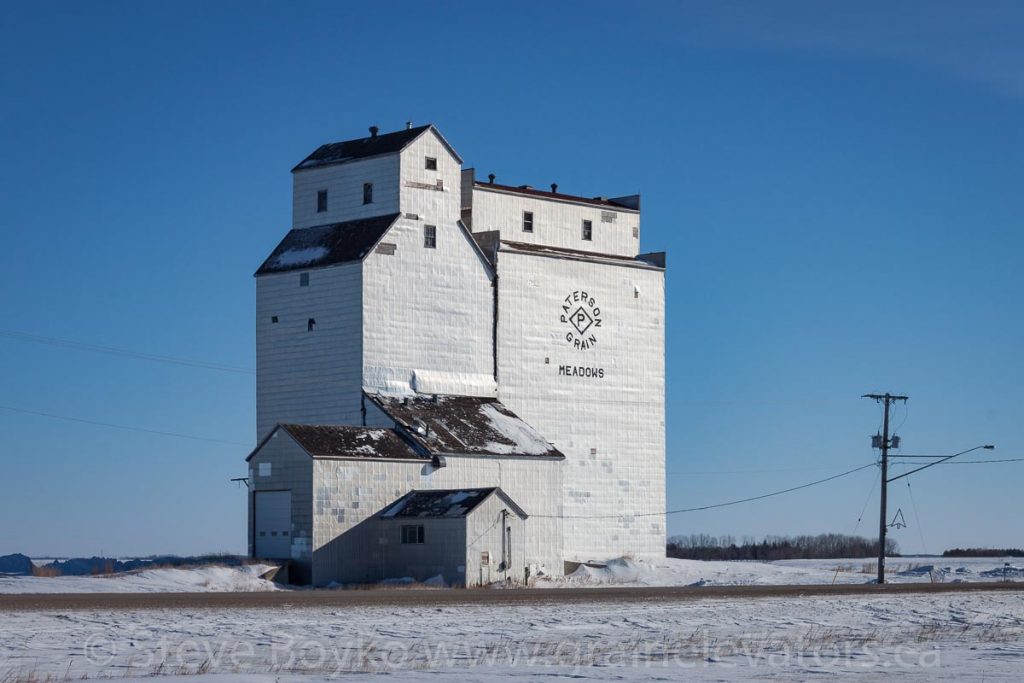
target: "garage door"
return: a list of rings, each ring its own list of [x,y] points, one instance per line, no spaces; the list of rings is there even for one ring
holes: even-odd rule
[[[257,558],[286,559],[290,558],[291,535],[291,491],[286,491],[255,492],[255,554]]]

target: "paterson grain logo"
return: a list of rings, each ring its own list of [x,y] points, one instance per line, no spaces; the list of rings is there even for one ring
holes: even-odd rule
[[[566,341],[576,349],[586,350],[597,344],[596,330],[602,326],[601,310],[593,297],[583,290],[577,290],[568,295],[561,304],[562,310],[560,321],[566,326],[565,337]]]

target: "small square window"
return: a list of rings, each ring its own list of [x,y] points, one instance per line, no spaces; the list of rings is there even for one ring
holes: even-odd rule
[[[424,225],[424,247],[432,249],[436,248],[436,226],[430,225]]]
[[[523,219],[522,228],[524,232],[532,233],[533,231],[534,216],[533,212],[523,211]]]
[[[403,525],[401,528],[401,544],[423,544],[425,541],[425,530],[423,525]]]
[[[585,241],[592,241],[592,221],[588,220],[582,220],[582,239]]]
[[[319,190],[317,193],[317,213],[321,213],[326,212],[328,207],[327,200],[328,195],[327,190]]]
[[[316,324],[316,322],[314,318],[309,318],[307,322],[307,331],[314,331]]]
[[[300,279],[299,283],[300,287],[305,287],[309,286],[309,273],[304,272],[300,274]]]
[[[437,159],[430,157],[425,157],[425,170],[437,170]]]
[[[363,183],[363,205],[373,203],[373,183]]]
[[[279,320],[278,316],[272,316],[271,318],[271,322],[275,324],[279,322]]]

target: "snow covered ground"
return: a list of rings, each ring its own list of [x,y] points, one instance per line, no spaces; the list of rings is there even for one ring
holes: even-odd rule
[[[874,582],[877,572],[876,560],[868,559],[794,560],[769,562],[693,561],[667,558],[657,561],[612,560],[602,567],[582,566],[567,578],[537,581],[537,587],[561,588],[579,586],[626,585],[660,586],[743,585],[807,585]],[[892,583],[1001,581],[1004,576],[1009,580],[1024,580],[1024,561],[1019,558],[963,558],[902,557],[887,559],[887,581]]]
[[[274,583],[259,577],[274,567],[265,563],[233,567],[211,565],[187,568],[164,568],[97,576],[66,576],[54,577],[10,576],[0,575],[0,593],[115,593],[265,591],[279,589]]]
[[[679,602],[632,601],[564,604],[317,608],[15,612],[0,614],[0,681],[76,680],[84,676],[151,682],[149,675],[183,675],[179,683],[318,683],[343,674],[346,681],[485,682],[501,677],[524,681],[577,678],[612,681],[836,681],[883,682],[1020,681],[1024,670],[1024,602],[1017,592],[956,593],[698,600]]]
[[[876,572],[874,559],[800,560],[772,562],[723,562],[668,559],[653,561],[636,561],[619,558],[599,567],[585,565],[565,578],[536,580],[535,586],[542,588],[564,588],[599,586],[803,585],[865,583],[874,581]],[[146,570],[106,576],[56,577],[0,576],[0,593],[164,592],[251,591],[282,590],[275,584],[259,577],[273,567],[260,564],[239,567],[211,566]],[[999,581],[1003,580],[1024,581],[1024,562],[1018,558],[958,558],[900,557],[887,560],[887,580],[894,583]],[[403,583],[402,578],[389,583]]]

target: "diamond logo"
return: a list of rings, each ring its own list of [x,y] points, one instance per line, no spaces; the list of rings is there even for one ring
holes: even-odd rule
[[[580,335],[583,335],[590,327],[593,323],[593,319],[589,313],[581,306],[572,314],[571,319],[572,324]]]
[[[564,298],[561,304],[562,311],[559,320],[565,326],[565,341],[577,350],[585,351],[597,344],[597,328],[601,328],[603,324],[601,310],[595,298],[586,291],[577,289]]]

